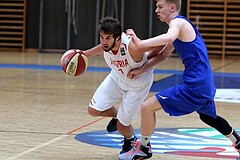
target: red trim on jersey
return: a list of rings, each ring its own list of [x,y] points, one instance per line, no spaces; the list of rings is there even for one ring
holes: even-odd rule
[[[127,50],[127,47],[125,43],[121,43],[124,45],[125,50]]]
[[[119,51],[112,51],[112,52],[115,56],[118,52]]]
[[[118,51],[114,51],[112,50],[110,51],[114,54],[112,55],[117,55]],[[127,49],[127,45],[124,43],[122,43],[125,49],[126,51]]]

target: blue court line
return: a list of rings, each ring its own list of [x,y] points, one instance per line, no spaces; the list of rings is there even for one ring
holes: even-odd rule
[[[29,64],[0,64],[0,68],[4,68],[17,69],[31,69],[46,70],[61,70],[61,67],[59,66],[49,65],[45,65]]]
[[[0,68],[18,69],[28,69],[45,70],[62,70],[60,64],[59,66],[55,65],[47,65],[29,64],[0,64]],[[181,70],[165,70],[155,69],[154,72],[154,74],[169,74],[182,75],[183,71]],[[111,69],[110,68],[102,67],[93,67],[89,66],[86,71],[93,72],[110,72]],[[240,77],[240,73],[228,73],[214,72],[214,75],[221,76],[221,75],[228,76],[232,77],[230,76]]]

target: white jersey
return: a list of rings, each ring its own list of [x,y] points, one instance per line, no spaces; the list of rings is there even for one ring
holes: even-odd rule
[[[123,33],[121,37],[121,42],[120,47],[118,52],[114,53],[112,51],[108,52],[104,52],[104,57],[106,62],[111,69],[111,72],[104,80],[100,85],[94,94],[90,102],[89,106],[99,111],[103,111],[107,110],[111,108],[115,105],[121,100],[120,107],[119,105],[117,116],[118,120],[125,126],[129,126],[132,122],[137,116],[141,106],[148,94],[153,81],[153,68],[152,68],[140,75],[132,79],[127,78],[127,75],[130,70],[141,67],[147,60],[147,56],[148,55],[144,54],[141,62],[135,62],[132,58],[129,52],[128,48],[129,42],[132,40]]]
[[[111,51],[107,52],[104,52],[104,56],[105,60],[108,65],[112,70],[111,73],[115,80],[124,85],[127,87],[142,87],[148,83],[149,83],[149,79],[151,81],[153,76],[152,71],[153,73],[153,69],[151,69],[143,74],[138,76],[133,79],[129,79],[127,76],[128,72],[133,69],[141,67],[147,60],[147,56],[148,55],[144,54],[143,55],[142,61],[138,62],[135,62],[132,58],[130,53],[129,52],[128,47],[129,43],[132,39],[124,33],[122,33],[121,39],[121,43],[118,52],[115,53]]]

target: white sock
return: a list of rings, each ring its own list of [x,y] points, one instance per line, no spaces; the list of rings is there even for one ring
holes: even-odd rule
[[[226,137],[233,142],[235,144],[240,141],[240,137],[239,136],[235,130],[234,131],[233,129],[231,134]]]
[[[151,136],[145,136],[141,135],[141,137],[140,141],[143,146],[147,146],[147,145],[150,141],[151,140]]]

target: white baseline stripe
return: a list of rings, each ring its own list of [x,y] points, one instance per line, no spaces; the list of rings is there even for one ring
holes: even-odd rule
[[[221,102],[234,103],[240,103],[240,89],[218,89],[216,90],[215,101]]]
[[[49,145],[68,136],[70,135],[65,134],[67,135],[62,135],[56,138],[42,144],[33,148],[31,148],[23,152],[8,158],[5,160],[15,160],[15,159],[20,157],[31,152],[41,148]]]

